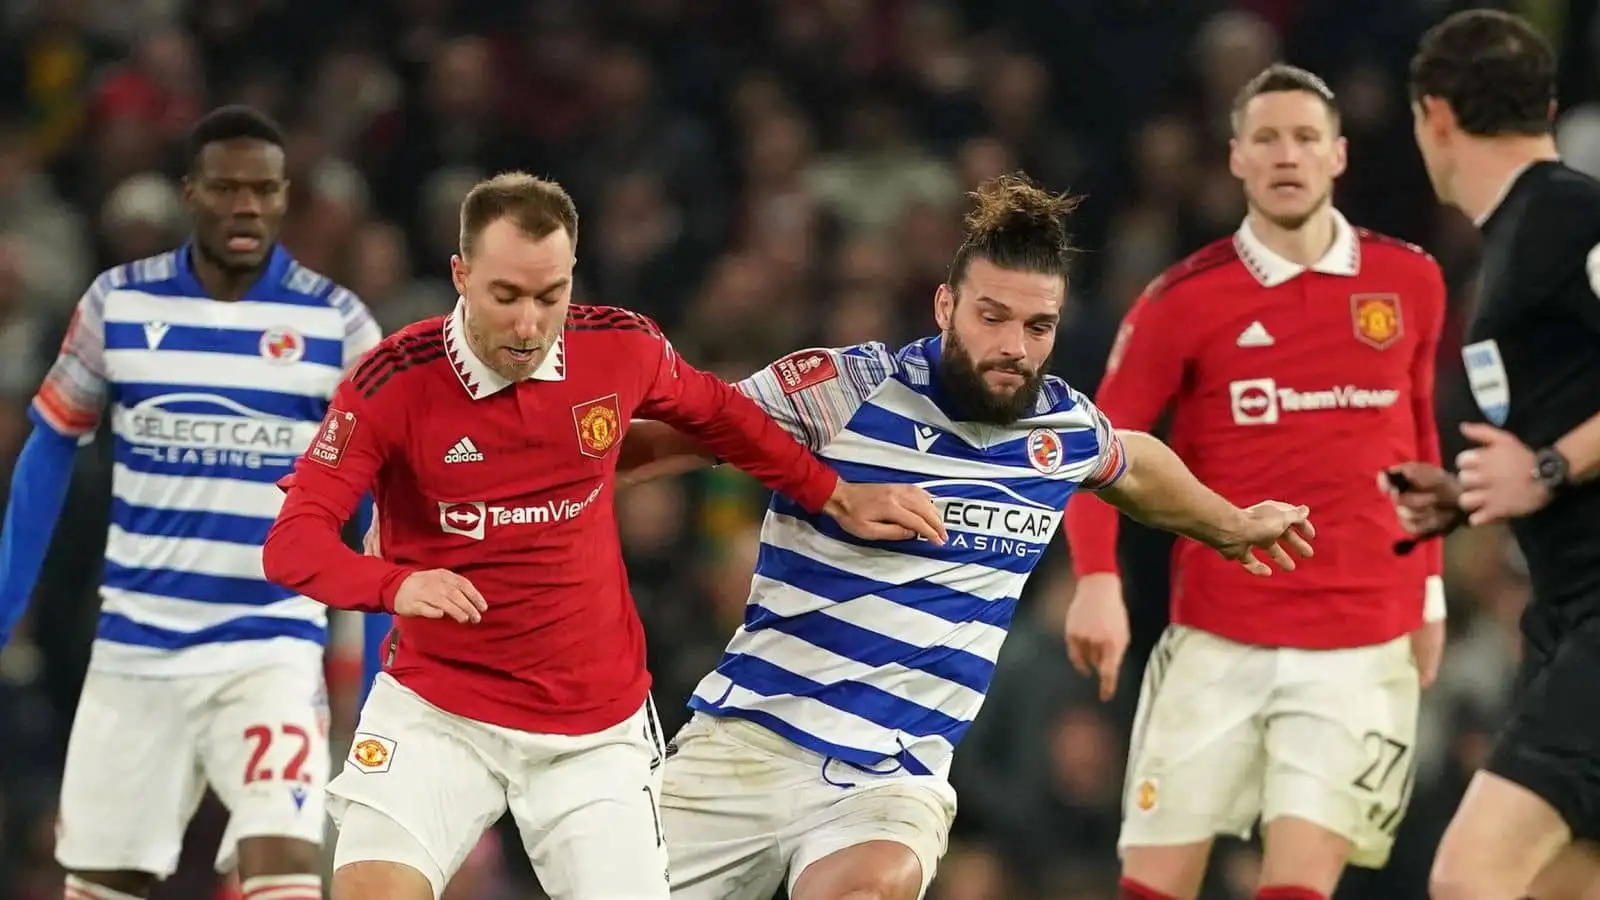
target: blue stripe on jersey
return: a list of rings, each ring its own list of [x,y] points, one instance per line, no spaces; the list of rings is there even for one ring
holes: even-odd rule
[[[279,454],[260,454],[262,460],[287,460],[281,465],[271,465],[264,462],[257,468],[248,464],[254,454],[232,450],[204,450],[179,447],[159,447],[137,446],[119,436],[114,442],[113,459],[134,472],[183,477],[225,479],[271,485],[284,476],[297,457]],[[214,457],[217,461],[208,463]]]
[[[1051,479],[1037,474],[1025,475],[1020,472],[1016,477],[986,478],[981,480],[1005,487],[1042,505],[1057,509],[1063,509],[1068,499],[1077,488],[1076,484],[1063,480]],[[939,476],[909,470],[833,459],[825,451],[818,455],[844,480],[854,483],[908,483],[913,484],[941,480]],[[1014,499],[995,489],[971,483],[962,485],[959,496],[965,497],[985,493],[995,502],[1015,502]]]
[[[870,595],[918,610],[951,623],[976,622],[1006,628],[1009,624],[1018,599],[1007,597],[992,600],[925,581],[913,581],[897,584],[866,579],[787,549],[764,543],[759,548],[757,570],[764,576],[799,588],[811,594],[839,603]],[[748,609],[744,625],[751,630],[766,626],[764,616],[776,615],[757,606],[751,606],[749,610],[760,610],[753,616]]]
[[[915,436],[922,423],[869,401],[859,407],[849,422],[849,431],[919,452]],[[981,462],[993,465],[1028,466],[1027,434],[986,447],[974,447],[955,435],[942,432],[929,448],[938,457],[971,462]],[[1098,456],[1099,446],[1095,434],[1092,430],[1085,432],[1062,433],[1065,466]],[[1069,404],[1063,411],[1071,410]],[[1025,422],[1017,427],[1027,427]]]
[[[319,421],[325,411],[327,402],[307,395],[286,394],[273,391],[211,386],[197,388],[191,385],[160,384],[149,382],[115,384],[111,397],[119,405],[130,408],[143,404],[158,404],[161,410],[178,413],[213,414],[218,413],[217,404],[208,401],[188,400],[162,400],[167,396],[202,393],[223,398],[268,416],[297,421]]]
[[[168,598],[206,603],[225,602],[230,604],[265,606],[296,596],[292,591],[260,579],[217,576],[155,568],[128,568],[107,560],[105,564],[103,582],[105,586]]]
[[[842,657],[871,666],[897,665],[926,672],[980,693],[985,692],[994,672],[994,663],[962,650],[944,647],[922,648],[826,615],[809,615],[794,617],[780,617],[756,605],[757,616],[747,615],[747,622],[765,612],[767,627]],[[746,631],[758,630],[746,624]]]
[[[821,515],[813,516],[786,497],[774,495],[771,505],[771,512],[804,520],[819,532],[837,541],[884,552],[900,554],[945,562],[953,569],[963,565],[979,565],[987,568],[1019,574],[1027,574],[1036,566],[1039,556],[1048,545],[1048,536],[1043,540],[1004,539],[991,548],[961,547],[954,540],[941,547],[919,539],[896,541],[875,541],[859,538],[845,531],[832,518]]]
[[[133,505],[120,498],[113,498],[111,505],[111,521],[126,532],[157,537],[201,539],[258,547],[262,546],[274,520],[270,518],[209,512],[166,509]]]
[[[868,771],[883,759],[883,754],[824,740],[791,725],[775,715],[761,710],[727,707],[692,695],[688,704],[691,709],[717,715],[743,719],[759,725],[799,746],[807,747],[818,753],[858,766]],[[898,758],[907,773],[914,775],[927,775],[932,773],[910,754],[902,752]]]
[[[229,328],[215,328],[181,325],[168,325],[160,343],[161,351],[185,351],[256,357],[261,357],[261,331]],[[144,323],[122,322],[106,322],[104,332],[107,350],[149,350]],[[302,362],[342,368],[344,351],[343,340],[305,336]]]
[[[97,639],[118,643],[169,651],[176,651],[204,645],[289,638],[323,645],[326,641],[325,627],[311,621],[267,616],[246,616],[190,632],[181,632],[140,623],[118,613],[102,613],[97,631]]]
[[[961,726],[962,722],[938,710],[930,709],[871,685],[848,681],[825,684],[787,670],[754,656],[746,654],[730,654],[715,670],[741,687],[766,697],[783,696],[806,697],[865,719],[887,730],[919,737],[943,735]],[[849,761],[870,765],[882,760],[880,755]]]

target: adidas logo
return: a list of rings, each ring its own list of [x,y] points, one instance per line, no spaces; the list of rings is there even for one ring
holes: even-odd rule
[[[484,456],[476,447],[469,437],[464,437],[453,445],[445,455],[444,462],[448,464],[480,462],[484,460]]]
[[[1254,321],[1237,337],[1236,344],[1240,348],[1272,346],[1275,342],[1274,338],[1267,331],[1260,321]]]

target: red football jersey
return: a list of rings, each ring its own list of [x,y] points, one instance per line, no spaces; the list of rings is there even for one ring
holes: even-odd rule
[[[663,420],[812,511],[821,510],[837,484],[836,476],[733,387],[682,362],[651,320],[622,309],[573,305],[565,332],[529,379],[511,384],[487,368],[466,345],[460,312],[411,325],[386,339],[348,375],[333,400],[318,438],[297,464],[284,505],[265,543],[266,576],[334,608],[389,612],[400,583],[414,571],[444,567],[471,580],[489,605],[479,624],[401,616],[386,671],[425,700],[449,712],[492,724],[540,733],[589,734],[621,722],[643,703],[649,688],[642,629],[629,589],[612,506],[618,449],[633,417]],[[369,490],[378,505],[385,558],[361,556],[341,543],[339,532]]]
[[[1171,621],[1249,644],[1323,649],[1380,644],[1420,626],[1426,577],[1439,572],[1442,552],[1436,540],[1409,557],[1395,557],[1391,545],[1404,535],[1377,478],[1383,470],[1408,459],[1439,460],[1433,405],[1435,357],[1444,315],[1445,290],[1438,264],[1416,246],[1351,227],[1340,216],[1334,245],[1318,264],[1304,269],[1271,252],[1244,226],[1234,237],[1205,247],[1154,281],[1123,322],[1095,402],[1118,427],[1148,431],[1169,407],[1172,413],[1169,443],[1203,482],[1239,506],[1275,499],[1309,506],[1318,534],[1314,556],[1292,572],[1259,579],[1196,542],[1180,539],[1174,551]],[[1069,503],[1065,529],[1078,575],[1116,570],[1117,512],[1100,500],[1082,492]]]

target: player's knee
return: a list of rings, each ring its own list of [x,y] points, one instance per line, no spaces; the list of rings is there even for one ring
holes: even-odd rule
[[[385,860],[363,860],[344,863],[335,869],[332,880],[331,900],[434,900],[440,895],[427,876],[409,865]]]
[[[147,896],[156,882],[156,877],[151,873],[132,871],[94,871],[90,872],[71,872],[65,877],[64,892],[65,900],[138,900]]]
[[[1212,841],[1207,840],[1188,844],[1148,846],[1127,846],[1122,848],[1122,872],[1125,882],[1141,887],[1153,896],[1165,898],[1191,898],[1197,895],[1204,879]]]
[[[387,815],[361,804],[351,804],[342,817],[334,852],[332,900],[436,900],[443,892],[447,879],[446,874],[433,857],[411,833]]]
[[[237,864],[241,878],[248,879],[257,876],[277,876],[315,873],[321,870],[321,849],[318,844],[302,839],[279,836],[258,836],[241,839],[237,851]]]
[[[923,879],[922,864],[913,849],[896,841],[874,840],[855,845],[832,853],[808,865],[796,881],[791,900],[916,900],[921,891]]]
[[[1347,838],[1325,827],[1297,817],[1283,816],[1268,822],[1263,829],[1264,854],[1260,881],[1263,886],[1285,886],[1309,888],[1323,895],[1330,895],[1337,884],[1349,858],[1351,844]]]

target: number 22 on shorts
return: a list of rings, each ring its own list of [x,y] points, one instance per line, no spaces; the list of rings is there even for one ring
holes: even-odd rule
[[[244,784],[275,779],[290,782],[310,783],[313,775],[304,769],[311,750],[311,741],[308,733],[303,727],[293,724],[284,724],[275,730],[268,725],[258,724],[246,728],[243,733],[244,739],[253,743],[253,748],[246,764],[244,774]],[[293,748],[291,756],[280,772],[275,774],[270,767],[263,765],[264,759],[275,739],[280,738],[290,742]]]

